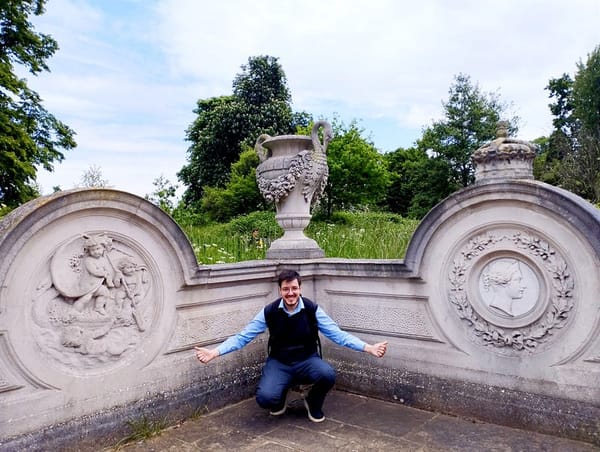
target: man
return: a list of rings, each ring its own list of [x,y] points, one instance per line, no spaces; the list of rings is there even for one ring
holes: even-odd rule
[[[307,298],[301,297],[301,276],[294,270],[283,270],[278,277],[279,289],[281,297],[261,310],[241,332],[229,338],[218,347],[211,349],[196,347],[196,356],[200,362],[207,363],[217,357],[244,347],[258,335],[269,329],[269,355],[263,369],[256,396],[257,403],[262,407],[270,410],[271,415],[282,415],[286,409],[286,398],[289,388],[298,384],[313,384],[304,401],[309,419],[314,422],[321,422],[325,419],[322,408],[327,392],[333,387],[335,380],[335,370],[320,357],[319,331],[325,336],[337,344],[359,351],[367,352],[379,358],[383,357],[387,349],[387,341],[371,345],[344,331],[316,304]]]

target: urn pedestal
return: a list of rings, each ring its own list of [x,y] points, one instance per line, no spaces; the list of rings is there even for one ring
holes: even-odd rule
[[[311,206],[317,202],[327,183],[328,171],[326,155],[326,148],[331,136],[331,126],[322,120],[313,126],[311,137],[298,135],[284,135],[272,137],[263,134],[258,138],[255,149],[261,161],[256,171],[257,182],[262,195],[268,200],[275,202],[277,223],[284,229],[284,235],[272,243],[266,254],[267,259],[308,259],[324,257],[324,252],[314,240],[307,237],[304,232],[311,219]],[[318,131],[323,127],[323,142],[319,138]]]

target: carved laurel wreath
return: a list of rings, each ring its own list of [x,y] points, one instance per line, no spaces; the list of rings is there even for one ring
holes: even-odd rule
[[[258,175],[259,171],[257,171],[257,183],[260,191],[264,198],[270,202],[274,201],[277,202],[281,199],[286,198],[294,188],[299,177],[304,173],[305,169],[310,164],[309,151],[302,151],[291,160],[290,165],[286,173],[273,179],[268,179]]]
[[[538,345],[546,341],[556,330],[563,327],[574,304],[573,297],[574,281],[570,274],[567,264],[561,256],[557,255],[548,242],[536,237],[516,233],[510,236],[504,235],[498,238],[491,234],[478,236],[470,240],[455,260],[449,274],[450,287],[449,292],[449,300],[455,307],[459,317],[467,322],[483,345],[489,345],[500,348],[508,347],[519,351],[526,350],[531,352],[536,350]],[[543,316],[530,326],[523,328],[506,330],[491,324],[477,315],[468,299],[465,289],[466,280],[465,275],[467,270],[475,258],[491,246],[505,240],[512,241],[518,248],[523,250],[540,262],[541,266],[552,276],[552,289],[551,304]]]

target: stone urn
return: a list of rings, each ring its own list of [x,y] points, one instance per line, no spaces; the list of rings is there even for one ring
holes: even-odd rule
[[[270,259],[290,258],[294,259],[315,258],[324,257],[324,252],[315,241],[305,236],[304,231],[311,219],[311,206],[317,202],[324,191],[328,176],[328,169],[326,153],[327,146],[332,137],[332,130],[330,124],[324,121],[318,121],[313,126],[311,136],[291,135],[271,136],[264,134],[257,139],[255,149],[261,162],[256,169],[256,176],[259,189],[264,198],[275,203],[277,223],[284,229],[284,235],[272,243],[265,256]],[[322,129],[322,139],[318,135]]]

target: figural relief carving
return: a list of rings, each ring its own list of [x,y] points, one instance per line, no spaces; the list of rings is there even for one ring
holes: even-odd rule
[[[467,335],[474,342],[483,346],[491,346],[497,352],[504,354],[535,352],[545,342],[556,337],[556,333],[566,325],[574,305],[574,295],[575,283],[566,261],[550,243],[534,234],[510,230],[497,230],[469,238],[456,255],[448,269],[448,298],[459,317],[467,327]]]
[[[111,237],[105,233],[89,233],[73,239],[59,247],[51,257],[48,276],[43,276],[36,289],[33,301],[33,318],[35,325],[36,340],[46,355],[70,369],[90,369],[106,363],[112,363],[121,359],[135,347],[148,327],[155,309],[152,279],[147,265],[138,252],[122,240]]]
[[[500,258],[492,261],[483,268],[479,280],[479,292],[482,299],[489,308],[498,312],[498,314],[510,317],[515,317],[527,313],[534,307],[539,295],[539,281],[529,266],[525,263],[513,258]]]

